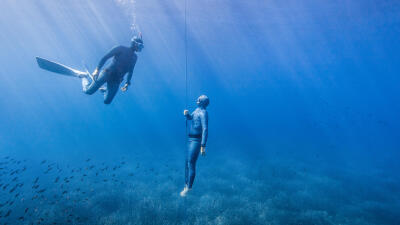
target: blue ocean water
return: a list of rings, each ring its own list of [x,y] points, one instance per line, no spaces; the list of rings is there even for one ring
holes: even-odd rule
[[[325,1],[263,0],[187,0],[187,87],[185,80],[185,1],[141,0],[66,1],[24,0],[3,0],[0,9],[0,224],[287,224],[400,224],[399,130],[400,96],[399,60],[400,2],[371,0],[357,1],[329,0]],[[130,89],[126,93],[119,92],[111,105],[104,105],[100,92],[91,96],[83,94],[79,80],[38,69],[34,56],[40,56],[82,70],[85,63],[92,70],[107,51],[117,44],[129,45],[132,34],[142,31],[145,48],[139,54]],[[184,184],[184,158],[186,147],[185,120],[182,114],[188,99],[188,108],[194,111],[196,98],[203,93],[209,96],[209,137],[205,157],[200,157],[197,164],[197,174],[193,189],[185,199],[178,196]]]

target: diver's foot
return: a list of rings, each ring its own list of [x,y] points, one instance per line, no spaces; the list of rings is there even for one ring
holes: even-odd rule
[[[186,185],[183,190],[180,192],[180,196],[183,197],[185,197],[187,194],[191,189],[192,188],[189,189]]]
[[[79,74],[78,77],[82,79],[83,78],[89,78],[88,74]]]
[[[105,93],[107,90],[107,88],[105,87],[100,87],[99,90],[100,92]]]
[[[95,78],[92,74],[88,73],[84,73],[86,74],[79,74],[78,77],[82,79],[86,79],[94,81],[95,79]]]
[[[89,85],[90,83],[89,79],[86,77],[82,77],[81,80],[84,93],[85,91]]]

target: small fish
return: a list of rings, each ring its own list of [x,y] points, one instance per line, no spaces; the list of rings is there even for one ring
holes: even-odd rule
[[[7,217],[11,214],[12,210],[8,210],[6,214],[5,213],[4,217]]]
[[[37,189],[39,186],[40,185],[36,185],[32,186],[33,189]]]
[[[26,208],[24,212],[27,213],[29,209],[30,208]]]
[[[85,161],[88,162],[92,159],[89,158]]]
[[[63,191],[62,193],[63,195],[68,193],[68,191]]]
[[[46,163],[47,161],[48,160],[43,160],[41,163],[41,165]]]
[[[38,182],[39,178],[40,177],[36,177],[36,179],[34,181],[35,184]]]
[[[46,189],[42,189],[38,191],[36,192],[38,193],[42,193],[46,191]]]
[[[11,189],[10,189],[9,193],[11,193],[15,191],[18,186],[17,184],[16,186],[15,186]]]
[[[24,220],[24,217],[22,216],[18,218],[21,222],[22,221]]]
[[[48,168],[44,173],[46,174],[50,172],[52,169],[53,168]]]
[[[60,178],[58,177],[57,176],[54,182],[55,183],[57,183],[58,182]]]
[[[17,180],[18,178],[19,177],[14,177],[16,178],[12,179],[13,182]]]

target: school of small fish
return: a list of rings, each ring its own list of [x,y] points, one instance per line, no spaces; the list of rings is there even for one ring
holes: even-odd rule
[[[0,224],[84,224],[87,219],[81,215],[74,215],[74,210],[73,205],[78,203],[83,204],[90,201],[91,193],[95,192],[99,184],[124,185],[124,180],[128,179],[135,174],[131,171],[125,173],[119,170],[127,163],[123,159],[114,165],[108,165],[104,162],[98,164],[94,163],[90,158],[83,161],[80,167],[61,166],[57,163],[43,160],[37,165],[32,166],[25,160],[14,159],[8,155],[0,159]],[[62,207],[58,205],[69,205],[58,212],[52,212],[50,213],[60,215],[55,219],[49,216],[49,210],[44,208],[45,204],[53,206],[53,211]],[[34,173],[30,173],[29,167],[38,167],[42,174]],[[139,164],[137,164],[135,169],[139,169]]]

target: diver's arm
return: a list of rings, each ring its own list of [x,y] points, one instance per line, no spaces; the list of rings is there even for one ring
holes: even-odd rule
[[[205,153],[205,149],[208,136],[208,114],[206,110],[201,116],[200,119],[201,119],[202,131],[201,149],[201,154],[204,155]]]
[[[136,64],[137,58],[136,56],[132,64],[130,71],[129,71],[127,76],[127,80],[125,84],[121,89],[122,91],[126,91],[131,84],[131,81],[133,73],[134,68]]]
[[[119,46],[117,46],[110,50],[111,51],[107,53],[100,61],[98,65],[93,73],[93,75],[97,75],[98,73],[104,65],[108,59],[114,56],[118,53],[119,49]]]
[[[131,85],[131,79],[133,74],[133,70],[129,71],[129,72],[127,76],[127,78],[126,85]]]
[[[137,61],[137,57],[135,57],[132,63],[131,68],[128,74],[126,84],[131,85],[131,80],[133,73],[133,71],[135,67]]]
[[[187,120],[190,120],[194,117],[188,112],[190,111],[185,109],[184,112],[185,113],[183,113]]]
[[[125,92],[131,84],[131,80],[133,72],[132,70],[128,72],[127,80],[125,84],[121,89],[124,93]]]

